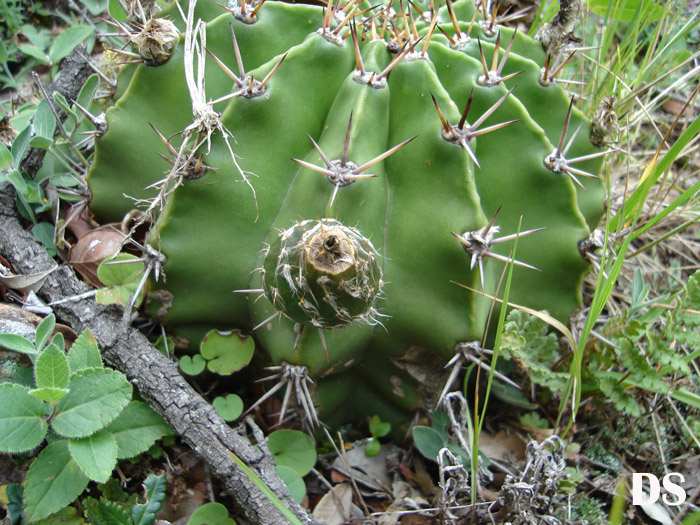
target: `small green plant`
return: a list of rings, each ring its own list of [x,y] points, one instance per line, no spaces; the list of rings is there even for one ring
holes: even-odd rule
[[[51,255],[56,255],[56,245],[62,245],[60,232],[66,227],[62,220],[57,225],[49,221],[47,213],[59,207],[61,203],[75,206],[85,202],[85,185],[83,179],[84,174],[79,168],[79,162],[86,162],[80,150],[82,135],[87,132],[93,134],[93,125],[80,108],[96,111],[98,107],[94,100],[99,84],[99,76],[93,75],[86,82],[76,100],[69,102],[62,95],[55,93],[53,102],[69,116],[60,126],[48,101],[44,98],[37,106],[25,105],[9,122],[18,134],[13,140],[10,149],[0,142],[0,182],[11,182],[16,192],[16,206],[21,215],[33,224],[31,232],[46,248]],[[47,150],[42,167],[35,176],[30,176],[22,167],[22,161],[31,147]],[[55,136],[57,129],[61,134]]]
[[[29,452],[48,440],[48,444],[33,461],[24,484],[24,511],[28,522],[40,520],[70,504],[82,493],[90,480],[103,483],[108,480],[119,459],[131,458],[147,450],[157,439],[173,432],[162,418],[143,402],[132,400],[132,387],[124,374],[104,367],[96,341],[89,331],[83,332],[66,355],[63,336],[59,333],[52,336],[56,318],[51,314],[38,325],[34,342],[15,334],[0,334],[0,346],[28,355],[32,365],[33,377],[30,384],[22,384],[21,374],[16,374],[19,381],[0,384],[0,450],[11,453]]]
[[[591,380],[620,411],[638,417],[643,412],[636,393],[640,391],[670,396],[700,410],[700,397],[697,393],[697,385],[683,385],[683,379],[691,380],[691,364],[700,354],[700,296],[700,271],[688,278],[686,286],[674,295],[675,304],[665,297],[652,301],[645,298],[649,290],[636,282],[632,305],[629,310],[614,318],[607,325],[608,338],[612,344],[601,344],[601,351],[591,356]]]
[[[190,517],[186,525],[235,525],[235,521],[231,519],[225,506],[216,502],[211,502],[203,505],[196,510]]]
[[[289,429],[283,429],[272,432],[268,437],[268,448],[273,455],[277,464],[276,469],[279,476],[286,485],[291,494],[300,503],[306,493],[306,486],[302,478],[309,473],[316,463],[317,455],[313,440],[310,436],[302,432]]]
[[[369,423],[369,428],[372,438],[365,444],[365,452],[367,456],[374,456],[379,453],[381,446],[379,439],[389,434],[391,430],[391,423],[382,421],[378,415],[373,415]]]
[[[253,357],[255,346],[254,340],[248,336],[244,336],[237,330],[225,332],[211,330],[206,333],[199,346],[199,353],[192,355],[183,355],[179,360],[179,365],[182,372],[190,376],[197,376],[206,370],[211,374],[222,376],[229,376],[239,371],[248,365]],[[212,404],[219,415],[226,421],[233,421],[239,418],[243,411],[243,400],[236,394],[231,393],[214,398]]]
[[[699,287],[700,273],[691,276],[683,289],[675,293],[649,299],[649,286],[644,285],[640,273],[636,272],[633,281],[630,307],[607,322],[603,338],[588,354],[583,369],[583,390],[588,396],[602,393],[619,411],[638,418],[643,410],[639,396],[640,392],[668,395],[694,408],[700,408],[700,397],[692,386],[683,385],[683,378],[691,379],[690,363],[700,355],[700,337],[698,337],[700,297]],[[520,370],[525,372],[530,382],[545,389],[540,393],[540,401],[544,402],[565,392],[570,374],[559,370],[568,370],[571,355],[562,350],[555,335],[548,332],[546,323],[540,318],[518,310],[509,313],[501,341],[501,355],[507,360],[515,362]]]
[[[105,523],[112,523],[120,525],[150,525],[155,522],[156,514],[161,507],[162,503],[166,496],[166,474],[155,475],[150,473],[144,482],[143,487],[143,502],[139,503],[136,495],[129,496],[118,486],[112,486],[110,491],[103,491],[103,495],[100,499],[90,497],[84,498],[81,502],[85,509],[85,516],[92,524]]]
[[[449,416],[444,412],[440,410],[435,410],[431,417],[431,427],[419,425],[413,427],[412,432],[414,443],[416,447],[423,456],[433,461],[438,461],[440,450],[447,448],[455,457],[460,459],[464,468],[469,469],[471,465],[471,460],[470,456],[454,435],[450,434],[449,429],[451,422]]]

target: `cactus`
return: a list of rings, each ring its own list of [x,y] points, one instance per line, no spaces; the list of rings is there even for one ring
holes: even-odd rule
[[[604,187],[598,177],[604,151],[590,142],[591,125],[556,78],[567,53],[565,44],[548,56],[542,44],[517,31],[500,26],[484,1],[478,9],[471,0],[457,0],[434,10],[431,5],[374,7],[355,1],[321,7],[278,3],[229,5],[227,11],[209,1],[184,7],[187,24],[175,10],[158,14],[172,20],[185,35],[165,64],[127,65],[119,75],[116,103],[106,113],[109,129],[96,142],[96,157],[89,173],[93,212],[102,221],[118,220],[134,206],[134,199],[146,204],[154,222],[149,242],[167,257],[164,282],[151,283],[151,296],[169,299],[150,308],[174,330],[235,327],[251,334],[277,369],[295,366],[275,376],[315,378],[317,384],[313,399],[298,388],[297,394],[320,407],[330,423],[368,410],[399,427],[408,412],[426,403],[415,372],[400,361],[420,346],[442,364],[453,357],[456,345],[483,338],[491,301],[473,290],[493,294],[516,235],[520,232],[510,299],[515,303],[546,311],[564,321],[580,303],[580,284],[588,266],[577,250],[602,214]]]

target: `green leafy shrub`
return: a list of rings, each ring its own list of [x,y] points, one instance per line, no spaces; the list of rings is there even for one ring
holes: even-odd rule
[[[24,512],[29,521],[40,520],[68,505],[82,493],[90,480],[103,483],[109,479],[118,460],[133,457],[147,450],[157,439],[173,432],[166,422],[143,402],[132,400],[132,387],[123,373],[104,367],[97,344],[89,330],[81,334],[66,355],[62,334],[51,337],[56,322],[52,313],[37,326],[35,342],[10,334],[0,334],[0,346],[28,355],[32,363],[33,384],[23,384],[10,381],[0,384],[0,450],[12,453],[30,452],[48,440],[48,444],[32,462],[24,486]]]

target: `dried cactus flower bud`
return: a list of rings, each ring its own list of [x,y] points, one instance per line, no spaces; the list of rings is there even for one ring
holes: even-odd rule
[[[150,66],[156,66],[161,65],[168,61],[174,50],[179,42],[180,34],[174,23],[167,19],[163,18],[153,18],[148,21],[143,29],[132,37],[131,40],[138,52],[143,58],[146,64]]]
[[[143,23],[143,21],[154,17],[160,10],[160,9],[156,0],[126,0],[126,11],[127,21],[130,25]]]
[[[319,328],[330,329],[356,323],[376,324],[376,311],[373,306],[382,286],[382,274],[377,253],[370,241],[354,228],[347,227],[333,219],[303,221],[284,231],[270,247],[264,262],[264,292],[276,309],[295,321],[304,324],[310,324]]]

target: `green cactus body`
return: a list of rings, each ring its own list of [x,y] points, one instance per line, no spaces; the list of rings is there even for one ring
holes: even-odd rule
[[[167,257],[166,282],[151,285],[173,295],[172,306],[161,316],[172,328],[203,327],[253,329],[259,346],[273,362],[305,365],[317,382],[316,402],[331,422],[362,413],[360,400],[380,398],[387,420],[398,423],[424,402],[415,377],[393,365],[411,347],[426,348],[444,362],[452,356],[456,342],[483,338],[490,302],[464,287],[494,292],[504,262],[465,253],[465,246],[484,233],[489,253],[506,258],[513,243],[489,244],[496,238],[531,229],[547,228],[519,240],[516,258],[541,270],[516,267],[510,300],[566,319],[580,301],[579,286],[586,267],[576,248],[601,215],[603,187],[599,179],[586,177],[579,188],[566,171],[558,171],[544,161],[557,150],[570,100],[560,85],[540,85],[544,55],[541,45],[522,34],[502,28],[499,41],[482,28],[477,15],[469,39],[463,38],[474,15],[472,1],[459,0],[452,8],[459,21],[454,23],[447,7],[440,10],[437,23],[452,30],[453,38],[435,34],[415,44],[415,35],[427,35],[435,25],[415,14],[415,28],[401,34],[406,18],[399,13],[393,22],[401,38],[413,41],[411,52],[381,28],[383,17],[356,20],[358,53],[353,47],[354,36],[332,42],[323,37],[339,24],[317,7],[274,3],[265,4],[250,24],[202,1],[195,12],[207,18],[207,48],[232,71],[239,71],[230,36],[233,28],[246,74],[262,80],[284,59],[259,96],[235,96],[216,106],[222,124],[236,138],[228,143],[218,132],[196,152],[209,169],[200,177],[184,177],[159,215],[150,240]],[[117,220],[133,206],[124,194],[144,200],[155,193],[148,187],[163,178],[168,166],[154,155],[168,150],[148,124],[170,139],[176,151],[182,139],[175,135],[193,123],[181,44],[168,62],[158,67],[139,66],[132,75],[123,74],[130,84],[107,114],[110,130],[100,139],[89,177],[93,211],[103,220]],[[359,284],[356,262],[328,272],[307,261],[311,241],[307,231],[339,228],[342,223],[350,233],[315,239],[327,257],[345,260],[337,245],[352,239],[371,275]],[[600,151],[589,142],[590,122],[574,108],[566,138],[566,160]],[[206,98],[212,101],[238,89],[212,57],[206,59]],[[485,76],[481,51],[488,64],[498,65],[507,50],[510,55],[498,73],[505,81]],[[598,156],[575,165],[596,175],[602,161]],[[234,290],[264,289],[260,301]],[[512,124],[482,135],[479,130],[513,119]],[[245,182],[232,160],[229,143],[249,183]],[[296,277],[303,274],[309,288],[299,293]],[[462,110],[473,92],[469,114],[463,119]],[[350,31],[349,24],[337,33],[342,37]],[[491,230],[483,230],[499,211]]]

